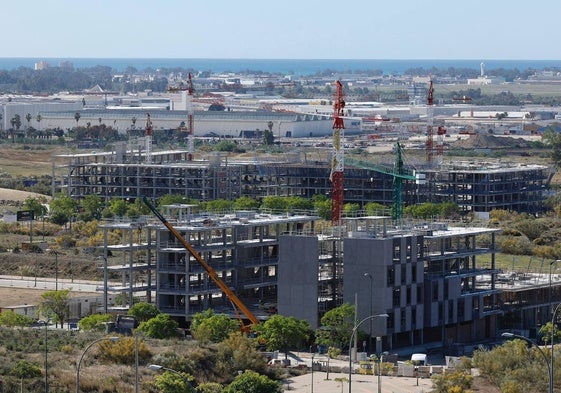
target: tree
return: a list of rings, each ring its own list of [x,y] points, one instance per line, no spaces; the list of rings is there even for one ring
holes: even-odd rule
[[[165,371],[165,372],[155,377],[153,384],[157,391],[164,393],[188,393],[195,392],[190,382],[193,380],[193,377],[188,374],[181,372],[177,372]]]
[[[109,208],[112,213],[116,216],[122,217],[125,216],[126,212],[127,212],[128,206],[126,201],[120,198],[112,198],[109,204]]]
[[[311,333],[310,324],[304,320],[299,320],[293,317],[286,317],[277,314],[268,319],[265,323],[259,325],[255,328],[259,333],[261,338],[266,342],[268,350],[283,350],[285,353],[285,358],[288,358],[288,349],[301,347],[306,340],[310,337]]]
[[[239,370],[252,370],[264,375],[267,370],[266,360],[261,351],[257,351],[257,341],[238,330],[239,331],[232,333],[225,339],[221,343],[217,348],[217,361],[216,365],[222,374],[233,375]]]
[[[85,196],[81,202],[81,206],[83,210],[82,217],[83,221],[90,221],[93,219],[99,220],[101,218],[101,214],[104,206],[104,202],[100,196],[96,194],[90,194]]]
[[[552,129],[548,129],[544,132],[542,138],[546,144],[551,147],[550,157],[553,161],[554,165],[558,167],[561,163],[561,133],[557,132]]]
[[[312,197],[313,205],[315,211],[322,219],[327,220],[331,220],[331,199],[324,195],[317,194]]]
[[[48,210],[46,206],[47,198],[43,196],[34,197],[29,195],[24,202],[23,208],[27,210],[32,210],[35,217],[42,217],[47,214]]]
[[[38,128],[40,131],[40,123],[42,120],[42,116],[39,114],[37,114],[36,117],[36,121],[38,124]]]
[[[12,369],[9,373],[19,378],[20,378],[21,384],[20,391],[23,392],[23,378],[36,378],[41,376],[42,372],[40,367],[32,363],[25,360],[20,360]]]
[[[236,376],[233,382],[224,389],[224,393],[282,393],[282,385],[278,382],[271,379],[264,375],[261,375],[256,372],[247,369],[243,374]]]
[[[553,338],[555,343],[559,343],[561,340],[561,332],[557,327],[557,326],[550,321],[551,322],[548,322],[539,329],[539,336],[544,343],[547,344],[551,344],[552,332],[552,328],[553,330]]]
[[[162,312],[153,304],[144,302],[138,302],[129,308],[128,315],[133,316],[136,320],[140,322],[144,322],[149,320],[155,317]]]
[[[92,314],[81,319],[78,324],[81,330],[86,331],[94,330],[101,331],[105,329],[106,323],[112,321],[112,316],[109,314]]]
[[[81,114],[78,112],[77,111],[74,115],[74,118],[76,121],[78,127],[78,123],[81,117]]]
[[[52,290],[46,291],[41,294],[42,300],[37,307],[42,315],[55,321],[55,323],[60,323],[61,328],[69,315],[69,297],[70,289],[66,289],[62,290]]]
[[[32,118],[32,115],[29,113],[27,113],[25,117],[28,123],[28,130],[30,127],[30,122]]]
[[[195,339],[201,342],[212,342],[217,343],[223,341],[233,332],[239,331],[240,327],[238,322],[225,314],[215,314],[210,308],[204,312],[196,314],[191,325],[191,331]]]
[[[348,344],[354,327],[355,311],[354,306],[348,303],[345,303],[329,311],[321,318],[321,327],[316,330],[316,343],[341,348]]]
[[[275,139],[273,134],[272,131],[268,130],[265,130],[263,133],[263,144],[269,146],[273,145],[274,143],[274,139]]]
[[[65,194],[61,193],[56,196],[50,202],[50,217],[51,222],[59,225],[63,225],[70,221],[76,212],[77,204],[76,200]]]
[[[139,331],[144,333],[148,337],[161,339],[175,337],[177,336],[178,323],[174,320],[167,314],[161,313],[149,320],[141,323],[138,328]]]
[[[21,126],[21,119],[19,114],[15,114],[10,121],[13,128],[14,126],[16,130],[19,130]]]
[[[257,200],[247,196],[243,196],[239,198],[237,198],[234,202],[234,209],[237,210],[253,210],[258,209],[260,204]]]
[[[11,311],[5,311],[0,314],[0,326],[11,327],[26,327],[32,325],[32,320],[30,317]]]

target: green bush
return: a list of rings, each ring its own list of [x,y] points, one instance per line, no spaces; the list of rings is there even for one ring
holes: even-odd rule
[[[94,330],[101,331],[105,330],[106,323],[112,321],[113,317],[109,314],[95,314],[88,316],[81,319],[78,324],[80,329],[88,331],[89,330]]]

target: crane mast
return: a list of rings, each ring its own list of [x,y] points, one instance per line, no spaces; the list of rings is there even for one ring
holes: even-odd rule
[[[430,82],[429,89],[427,97],[427,129],[426,152],[426,159],[428,164],[432,164],[434,153],[434,137],[433,126],[434,120],[433,115],[434,93],[433,82],[431,78]]]
[[[194,115],[193,102],[192,100],[194,91],[192,79],[192,75],[189,71],[188,76],[187,94],[186,98],[188,118],[188,133],[187,137],[188,151],[188,160],[191,161],[193,160],[194,148]]]
[[[146,154],[146,163],[150,164],[151,162],[152,164],[152,124],[151,120],[150,113],[147,113],[146,126],[145,125],[146,133],[145,146]]]
[[[188,161],[192,161],[194,152],[194,117],[193,98],[194,90],[192,78],[192,75],[189,71],[187,83],[186,87],[182,82],[178,87],[168,87],[167,90],[171,92],[182,91],[183,94],[182,99],[184,99],[186,104],[187,116],[187,135],[188,157],[187,155]]]
[[[340,81],[336,81],[336,93],[333,108],[334,112],[333,115],[334,119],[333,126],[333,148],[330,179],[332,183],[331,189],[332,193],[331,220],[333,225],[340,225],[343,202],[343,198],[344,188],[343,184],[344,180],[344,150],[343,146],[344,132],[344,124],[343,117],[345,104],[343,92],[343,86]]]

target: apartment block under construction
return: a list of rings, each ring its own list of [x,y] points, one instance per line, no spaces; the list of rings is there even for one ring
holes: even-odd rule
[[[53,158],[53,192],[62,191],[74,198],[81,199],[87,195],[96,194],[105,199],[117,197],[132,200],[145,196],[154,199],[167,194],[175,194],[202,201],[218,199],[234,199],[244,196],[259,198],[270,195],[311,197],[316,194],[327,195],[331,194],[330,167],[327,161],[309,160],[297,154],[293,154],[275,159],[267,158],[237,159],[226,155],[214,154],[200,160],[191,160],[188,150],[176,150],[152,152],[148,156],[142,142],[135,146],[122,144],[110,152],[58,155]],[[520,212],[536,213],[542,211],[553,172],[545,165],[466,161],[462,162],[445,162],[436,166],[418,169],[416,178],[404,179],[400,194],[404,205],[426,202],[456,202],[463,212],[487,213],[494,209],[514,210]],[[357,203],[362,206],[370,201],[390,206],[395,197],[394,176],[390,170],[380,170],[375,164],[356,166],[350,162],[344,169],[344,203]],[[420,176],[424,178],[422,182],[416,181]]]
[[[372,335],[383,337],[383,346],[387,349],[418,345],[449,346],[453,343],[470,343],[495,337],[500,310],[499,291],[494,285],[499,271],[494,268],[495,236],[498,229],[449,227],[444,224],[421,224],[393,225],[390,216],[346,218],[340,227],[319,227],[316,216],[243,211],[227,214],[193,213],[190,205],[168,205],[160,208],[173,227],[213,269],[219,277],[261,321],[277,311],[282,315],[305,319],[316,329],[324,312],[345,303],[356,304],[359,319],[374,314],[388,314],[387,318],[373,321]],[[114,295],[122,292],[131,298],[144,296],[162,311],[187,325],[195,313],[209,308],[236,317],[232,304],[215,281],[168,229],[152,217],[144,217],[136,222],[106,221],[99,225],[105,233],[104,255],[105,271],[111,281],[99,289]],[[490,261],[480,264],[479,257],[490,254]]]

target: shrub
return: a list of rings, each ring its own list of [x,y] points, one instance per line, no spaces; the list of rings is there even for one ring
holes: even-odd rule
[[[112,316],[108,314],[94,314],[83,318],[79,322],[79,326],[81,330],[94,330],[101,331],[105,329],[105,323],[112,321]]]

